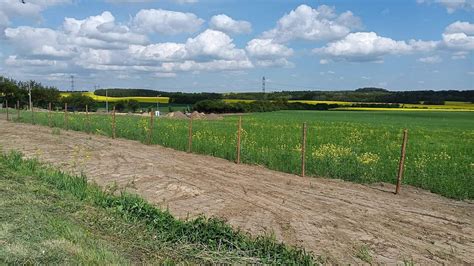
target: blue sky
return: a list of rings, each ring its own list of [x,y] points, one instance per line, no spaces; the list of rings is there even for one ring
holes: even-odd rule
[[[366,86],[382,87],[393,90],[450,89],[474,89],[474,20],[474,0],[327,1],[237,0],[220,1],[216,0],[112,0],[96,1],[74,0],[25,0],[26,5],[17,0],[0,0],[0,74],[22,80],[31,79],[66,90],[70,88],[70,76],[74,75],[76,89],[92,90],[96,84],[102,87],[128,87],[175,91],[260,91],[262,75],[267,78],[267,90],[351,90]]]

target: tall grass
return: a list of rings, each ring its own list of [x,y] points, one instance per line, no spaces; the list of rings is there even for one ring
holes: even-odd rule
[[[283,111],[281,112],[252,114],[243,117],[242,152],[243,163],[264,165],[272,169],[295,174],[300,174],[301,123],[308,122],[308,138],[306,157],[307,175],[339,178],[355,182],[368,183],[381,181],[395,184],[397,173],[403,127],[409,130],[405,178],[404,183],[420,187],[445,196],[458,199],[474,199],[474,160],[474,112],[395,112],[300,111]],[[236,157],[236,142],[237,116],[218,121],[193,121],[193,152],[210,155],[234,161]],[[165,119],[157,119],[154,124],[152,143],[161,145],[183,151],[187,150],[188,132],[188,121]],[[112,136],[111,117],[106,115],[90,115],[88,119],[84,114],[69,114],[69,129],[108,136]],[[119,115],[117,119],[117,137],[145,142],[149,125],[149,117]],[[65,128],[63,113],[53,113],[52,118],[53,127]],[[35,123],[48,125],[47,113],[35,113]],[[29,123],[32,116],[25,112],[19,121]]]
[[[313,257],[302,249],[290,247],[277,241],[273,238],[266,236],[253,237],[249,235],[235,230],[219,219],[200,217],[186,221],[176,219],[166,210],[159,209],[148,203],[140,197],[123,192],[118,195],[105,192],[96,185],[89,184],[84,176],[78,177],[69,175],[41,164],[35,160],[24,160],[20,153],[0,154],[0,163],[10,169],[27,176],[33,176],[52,185],[58,189],[69,193],[81,201],[89,202],[97,206],[108,209],[112,209],[126,217],[147,224],[163,243],[198,244],[218,254],[223,252],[235,254],[235,256],[245,258],[255,258],[257,263],[313,265]]]

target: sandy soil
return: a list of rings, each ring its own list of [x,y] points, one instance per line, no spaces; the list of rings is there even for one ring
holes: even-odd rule
[[[455,201],[412,187],[403,186],[401,195],[393,195],[394,185],[382,184],[367,186],[343,181],[320,178],[305,178],[273,171],[258,166],[240,165],[221,159],[181,152],[158,146],[147,146],[135,141],[94,136],[83,133],[61,131],[60,135],[52,134],[51,128],[11,123],[0,120],[0,147],[5,151],[14,149],[22,152],[29,157],[37,157],[41,160],[75,173],[83,172],[92,180],[103,186],[115,183],[134,191],[160,207],[168,207],[173,214],[181,218],[191,217],[202,214],[224,218],[232,225],[253,234],[273,233],[279,239],[289,244],[301,246],[332,263],[362,263],[362,250],[367,249],[376,263],[401,263],[409,261],[425,264],[474,264],[474,203]]]

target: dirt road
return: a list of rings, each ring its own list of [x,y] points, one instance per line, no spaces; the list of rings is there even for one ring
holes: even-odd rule
[[[401,195],[393,195],[393,185],[384,184],[368,186],[321,178],[305,178],[273,171],[258,166],[240,165],[213,157],[189,154],[158,146],[147,146],[137,142],[121,139],[115,140],[104,137],[69,131],[61,131],[60,135],[53,134],[51,129],[46,127],[10,123],[0,120],[0,147],[5,151],[14,149],[22,152],[29,157],[37,157],[41,160],[75,173],[82,171],[92,180],[103,186],[115,183],[141,195],[151,202],[162,207],[168,207],[173,214],[181,218],[192,217],[201,213],[226,219],[230,224],[253,234],[274,233],[277,238],[289,244],[301,246],[325,258],[329,262],[359,263],[369,261],[381,263],[414,262],[426,264],[440,263],[457,264],[461,263],[474,264],[474,203],[455,201],[411,187],[403,187]]]

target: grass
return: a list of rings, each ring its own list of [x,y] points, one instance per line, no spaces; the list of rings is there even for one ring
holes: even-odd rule
[[[308,140],[306,150],[306,174],[312,176],[321,176],[363,183],[383,182],[396,183],[402,133],[403,128],[409,129],[409,135],[404,183],[425,189],[454,199],[474,199],[474,160],[474,112],[413,112],[385,111],[361,112],[339,111],[282,111],[278,112],[250,114],[243,117],[242,148],[242,163],[265,165],[270,169],[297,174],[301,173],[301,126],[303,122],[308,122]],[[236,160],[237,116],[231,116],[219,121],[193,121],[193,152],[210,155],[231,160]],[[154,124],[152,143],[184,151],[187,151],[188,133],[188,121],[165,119],[158,119]],[[69,114],[69,129],[84,131],[111,137],[111,117],[104,115],[91,115],[88,120],[83,114]],[[117,116],[117,137],[145,142],[149,125],[149,117],[127,116]],[[53,116],[53,127],[65,128],[63,114],[56,112]],[[35,122],[44,125],[48,125],[47,113],[35,113]],[[23,112],[20,121],[30,123],[31,115]]]
[[[136,196],[125,193],[104,192],[96,185],[88,184],[85,178],[71,176],[32,160],[24,160],[19,153],[0,154],[0,224],[0,264],[164,264],[185,263],[198,264],[243,263],[295,264],[310,265],[314,262],[311,256],[302,250],[286,246],[269,237],[253,237],[234,230],[220,220],[201,217],[186,221],[177,220],[167,212],[156,208]]]
[[[358,248],[355,254],[356,257],[369,264],[371,264],[373,260],[371,253],[370,255],[370,250],[367,246],[363,245]]]

